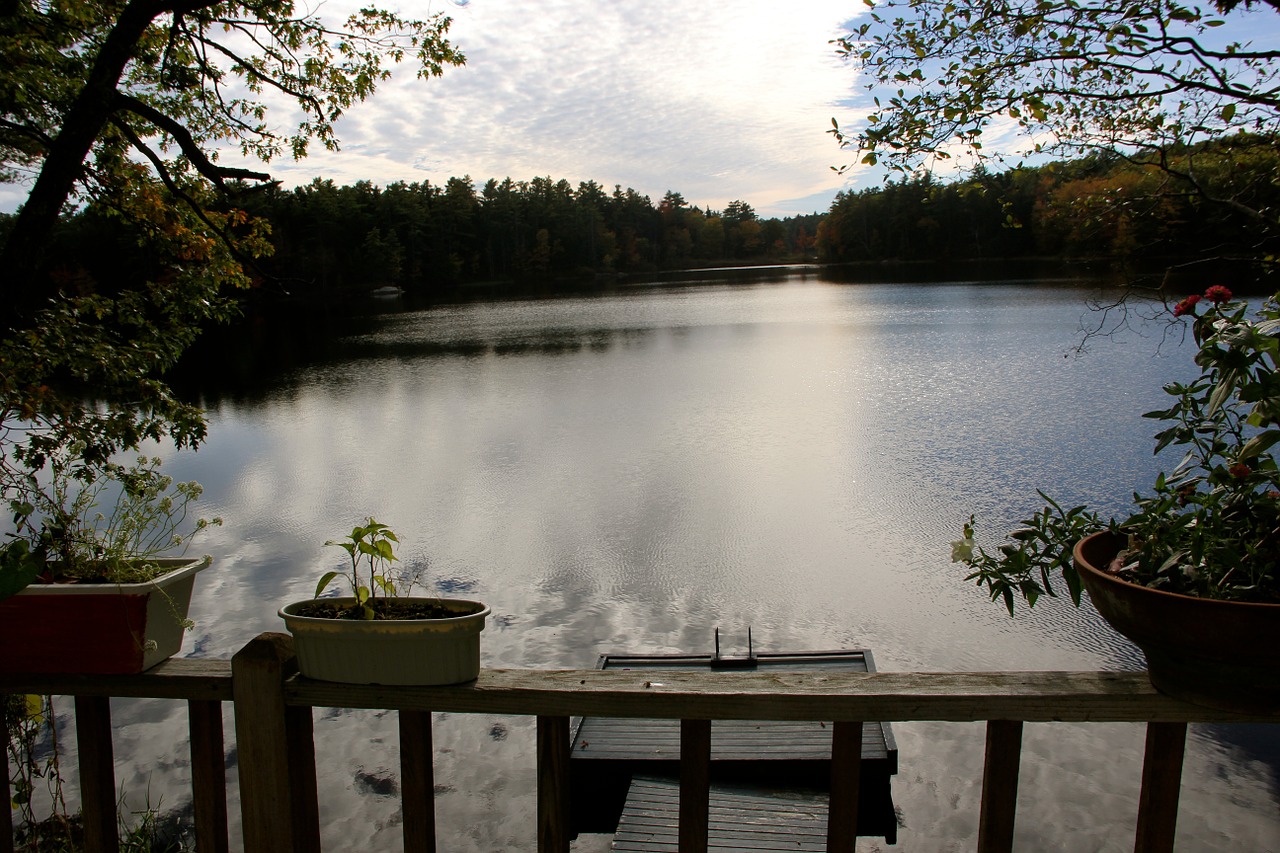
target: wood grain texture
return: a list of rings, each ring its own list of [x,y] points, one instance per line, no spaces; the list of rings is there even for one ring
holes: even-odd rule
[[[991,720],[987,727],[982,799],[979,823],[978,853],[1011,853],[1013,845],[1022,740],[1024,726],[1021,721]]]
[[[229,846],[226,786],[225,743],[221,701],[193,701],[188,706],[196,853],[227,853]]]
[[[1135,845],[1135,853],[1173,853],[1187,730],[1186,723],[1153,723],[1148,725]]]
[[[687,719],[681,721],[680,736],[680,771],[678,836],[680,853],[704,853],[708,848],[710,765],[712,735],[711,720]]]
[[[824,721],[718,721],[713,721],[712,761],[771,760],[827,760],[830,756],[834,725]],[[599,717],[591,717],[584,720],[575,739],[574,760],[677,760],[679,756],[679,725],[675,720],[645,720]],[[889,752],[880,726],[868,726],[861,739],[863,756],[872,759],[886,759]]]
[[[568,853],[570,846],[569,813],[569,717],[544,717],[537,718],[537,765],[538,847],[539,853]]]
[[[415,711],[401,711],[398,715],[400,746],[401,787],[404,853],[436,853],[436,829],[434,795],[434,756],[431,712]]]
[[[388,687],[334,684],[295,678],[286,683],[286,699],[291,705],[561,716],[589,715],[663,719],[702,717],[720,720],[784,720],[983,721],[991,719],[1019,719],[1029,722],[1278,722],[1280,714],[1235,714],[1188,704],[1157,693],[1143,672],[998,672],[987,673],[845,672],[724,672],[668,671],[656,686],[651,673],[629,670],[486,669],[470,684],[445,687]],[[230,701],[232,697],[230,660],[170,660],[136,676],[0,676],[0,692],[164,698]]]
[[[241,649],[233,659],[236,733],[244,848],[247,853],[271,853],[310,850],[308,829],[298,826],[297,800],[307,793],[295,791],[298,770],[292,751],[297,742],[297,733],[291,730],[302,722],[292,711],[301,710],[310,715],[310,708],[292,709],[285,705],[282,687],[284,679],[296,668],[291,639],[286,635],[264,633]],[[313,803],[316,795],[313,788],[310,794]]]
[[[709,794],[707,850],[716,853],[731,851],[797,851],[801,853],[819,853],[826,850],[826,796],[812,793],[755,791],[737,786],[713,785]],[[627,799],[627,804],[611,849],[625,853],[674,853],[686,850],[679,842],[678,814],[680,796],[677,783],[666,779],[638,777],[632,783]]]
[[[113,750],[109,699],[102,697],[77,697],[74,702],[79,763],[82,809],[86,853],[116,853],[119,849],[116,806]]]
[[[31,674],[15,675],[0,675],[0,691],[4,693],[155,698],[209,701],[232,701],[231,664],[230,659],[171,659],[136,675]]]
[[[863,729],[877,727],[876,723],[868,726],[860,722],[840,722],[834,724],[832,745],[827,837],[827,850],[832,851],[843,851],[852,850],[857,838],[861,773]]]
[[[386,708],[525,715],[604,716],[677,719],[947,721],[966,722],[1006,719],[1034,722],[1278,722],[1280,714],[1249,715],[1226,712],[1185,703],[1156,692],[1143,672],[1018,672],[966,673],[664,672],[660,682],[642,671],[584,670],[498,670],[484,670],[474,683],[445,687],[394,687],[337,685],[295,677],[285,684],[288,703],[328,707]]]

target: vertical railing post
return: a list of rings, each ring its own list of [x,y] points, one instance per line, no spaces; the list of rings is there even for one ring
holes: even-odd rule
[[[1011,853],[1013,846],[1023,721],[991,720],[987,726],[983,788],[979,829],[978,853]]]
[[[851,853],[856,842],[859,806],[863,727],[862,722],[836,722],[833,726],[830,788],[828,808],[827,853]]]
[[[297,670],[290,636],[266,632],[251,641],[232,657],[232,677],[245,853],[319,852],[318,812],[311,708],[290,708],[285,704],[284,681]]]
[[[430,711],[412,711],[400,710],[399,715],[400,754],[402,783],[401,787],[404,849],[406,853],[436,853],[432,719]]]
[[[76,696],[74,700],[86,853],[116,853],[119,848],[119,835],[115,791],[114,765],[109,697],[99,696]]]
[[[189,700],[188,706],[196,853],[225,853],[229,850],[225,760],[225,745],[221,702]]]
[[[1187,730],[1187,723],[1162,723],[1152,722],[1147,725],[1146,742],[1135,846],[1135,853],[1173,853]]]
[[[569,788],[570,730],[569,717],[550,717],[538,716],[537,721],[537,779],[538,853],[568,853],[570,848],[569,829]]]
[[[711,720],[686,719],[681,721],[680,746],[680,783],[678,829],[678,843],[680,853],[706,853],[708,848],[711,738]]]

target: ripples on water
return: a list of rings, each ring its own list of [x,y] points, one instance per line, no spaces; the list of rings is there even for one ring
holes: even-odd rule
[[[731,651],[751,626],[758,649],[871,647],[881,669],[924,670],[1140,668],[1142,658],[1086,608],[1078,612],[1053,601],[1013,621],[960,578],[946,547],[972,511],[983,533],[997,535],[1036,507],[1037,486],[1071,502],[1118,509],[1152,475],[1151,423],[1136,416],[1161,403],[1160,385],[1189,374],[1190,352],[1160,339],[1160,330],[1097,341],[1085,357],[1071,357],[1089,291],[1062,283],[832,284],[808,274],[756,285],[635,289],[603,297],[486,303],[387,314],[240,398],[211,389],[210,434],[205,449],[170,460],[172,473],[204,483],[206,509],[227,521],[199,546],[216,557],[198,585],[187,652],[226,656],[259,631],[281,630],[276,607],[309,594],[319,573],[339,562],[321,543],[370,513],[401,532],[405,562],[424,569],[427,583],[486,599],[495,614],[482,640],[486,666],[590,667],[601,652],[708,651],[717,626]],[[1143,738],[1141,726],[1029,726],[1024,751],[1018,844],[1026,849],[1126,849],[1134,823]],[[534,849],[532,721],[459,715],[437,721],[437,803],[449,850]],[[1195,731],[1186,767],[1178,850],[1280,849],[1274,728]],[[316,712],[326,843],[334,848],[399,849],[394,718],[371,712]],[[901,850],[972,849],[976,828],[982,761],[982,726],[916,723],[897,726],[902,769],[893,786],[902,815]],[[164,703],[120,703],[119,771],[130,794],[161,790],[168,804],[182,802],[186,760],[162,745],[182,742],[183,717]]]

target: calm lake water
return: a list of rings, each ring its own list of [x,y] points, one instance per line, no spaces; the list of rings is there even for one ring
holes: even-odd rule
[[[601,652],[709,652],[716,627],[728,651],[742,651],[750,627],[758,651],[870,647],[881,670],[1133,669],[1142,658],[1091,611],[1049,601],[1013,620],[961,577],[947,547],[972,512],[982,534],[998,535],[1036,507],[1038,486],[1065,501],[1118,509],[1155,472],[1150,423],[1137,415],[1162,403],[1162,384],[1190,374],[1190,351],[1152,325],[1093,342],[1086,355],[1073,355],[1093,290],[1067,280],[842,285],[802,269],[753,283],[631,287],[600,297],[488,302],[412,310],[398,302],[347,325],[353,334],[334,340],[319,319],[313,334],[284,339],[267,326],[244,334],[277,368],[230,358],[219,387],[205,386],[210,438],[198,454],[170,454],[170,472],[205,484],[205,512],[227,522],[195,546],[216,559],[198,583],[184,656],[228,656],[257,632],[283,630],[276,608],[311,594],[319,573],[339,566],[342,552],[320,546],[369,514],[400,531],[403,561],[433,588],[485,599],[494,614],[483,637],[483,662],[489,667],[592,667]],[[1144,738],[1142,725],[1028,725],[1020,788],[1018,849],[1131,850]],[[446,851],[533,850],[536,838],[532,720],[447,714],[437,718],[437,807]],[[1191,734],[1179,824],[1179,851],[1280,850],[1280,727],[1198,727]],[[398,772],[394,714],[319,710],[316,732],[327,849],[399,850]],[[901,770],[893,785],[902,823],[898,850],[972,850],[976,838],[984,730],[981,724],[896,724]],[[117,770],[131,802],[160,799],[162,810],[185,808],[184,708],[158,702],[118,702]],[[577,849],[605,849],[599,838],[582,840]],[[878,850],[883,841],[863,839],[858,850]]]

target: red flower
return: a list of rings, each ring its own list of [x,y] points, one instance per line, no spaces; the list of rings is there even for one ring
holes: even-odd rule
[[[1219,304],[1228,301],[1232,298],[1232,294],[1230,290],[1224,286],[1219,285],[1215,285],[1208,288],[1204,293],[1204,297],[1214,303]]]
[[[1177,318],[1194,312],[1194,307],[1203,297],[1193,294],[1185,298],[1176,305],[1173,310],[1173,316]]]
[[[1237,462],[1228,468],[1228,473],[1237,478],[1242,478],[1248,476],[1252,471],[1249,465],[1242,462]]]

